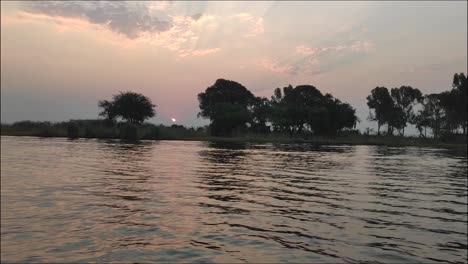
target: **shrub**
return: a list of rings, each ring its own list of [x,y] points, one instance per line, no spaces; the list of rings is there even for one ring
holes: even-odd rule
[[[67,125],[67,136],[70,138],[78,138],[79,136],[79,129],[78,125],[74,122],[69,122]]]
[[[119,135],[119,138],[127,140],[137,140],[138,138],[138,129],[136,125],[129,123],[125,124],[121,124],[123,125],[120,127]]]

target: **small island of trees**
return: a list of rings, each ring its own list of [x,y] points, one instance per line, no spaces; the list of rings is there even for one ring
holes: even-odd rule
[[[353,128],[358,120],[355,114],[355,110],[348,103],[343,103],[329,94],[323,95],[316,87],[309,85],[301,85],[294,88],[290,85],[282,89],[276,88],[271,99],[256,97],[242,85],[236,82],[222,79],[218,79],[214,84],[198,95],[201,111],[198,116],[210,119],[210,131],[213,136],[231,136],[233,132],[242,133],[251,132],[261,134],[273,133],[282,134],[287,134],[291,137],[305,132],[318,135],[337,135],[345,128]]]
[[[353,143],[352,139],[358,139],[354,143],[391,143],[404,138],[423,140],[431,142],[462,142],[466,145],[467,121],[467,79],[464,73],[455,73],[451,89],[440,93],[424,94],[418,89],[410,86],[402,86],[398,88],[375,87],[366,98],[369,109],[368,120],[377,122],[377,131],[368,128],[362,133],[356,129],[356,124],[360,121],[353,107],[328,93],[324,94],[318,89],[311,85],[288,86],[274,89],[271,98],[256,97],[244,85],[231,80],[219,79],[204,91],[198,94],[199,109],[198,117],[207,119],[211,122],[207,127],[187,128],[181,125],[163,126],[144,122],[149,118],[156,116],[156,105],[146,96],[133,92],[121,92],[113,96],[111,100],[99,100],[98,105],[102,111],[98,115],[104,119],[88,120],[73,120],[58,123],[22,121],[11,124],[2,124],[2,135],[65,136],[72,138],[82,137],[87,138],[156,139],[196,139],[237,138],[248,140],[254,137],[270,140],[289,138],[315,141],[325,138],[335,140],[341,138],[343,142]],[[405,130],[411,123],[419,133],[418,137],[405,137]]]

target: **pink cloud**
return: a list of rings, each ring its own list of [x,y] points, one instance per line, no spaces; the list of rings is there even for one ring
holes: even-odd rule
[[[205,49],[197,50],[193,50],[191,53],[191,55],[196,56],[203,56],[219,52],[222,49],[218,48],[212,48],[210,49]]]
[[[239,13],[232,16],[230,17],[237,19],[242,23],[246,23],[251,25],[248,29],[248,32],[243,36],[246,37],[254,37],[264,33],[264,22],[263,17],[259,17],[257,18],[252,15],[248,13],[242,12],[244,13]]]
[[[23,23],[36,24],[53,25],[58,32],[74,31],[77,32],[90,32],[95,36],[96,40],[101,41],[124,48],[134,46],[140,43],[147,43],[158,46],[162,46],[176,53],[181,58],[189,56],[203,56],[218,52],[221,48],[198,49],[194,49],[196,42],[199,37],[191,27],[197,27],[203,24],[210,23],[215,19],[214,16],[203,15],[195,16],[184,16],[174,17],[172,27],[166,31],[154,33],[150,32],[141,32],[136,38],[130,38],[125,35],[114,31],[104,24],[100,24],[92,23],[85,19],[76,17],[52,16],[47,14],[18,11],[14,16],[2,16],[2,24]]]
[[[352,51],[359,52],[369,52],[373,51],[375,47],[373,42],[367,41],[356,41],[355,43],[350,46],[350,48]]]
[[[276,60],[270,59],[264,59],[260,61],[260,66],[270,71],[283,74],[292,75],[307,75],[311,76],[320,74],[324,72],[321,68],[318,67],[318,59],[314,58],[315,59],[311,59],[306,63],[298,63],[294,64],[290,63],[281,63]]]
[[[320,68],[322,60],[321,57],[326,54],[343,53],[366,53],[374,51],[374,44],[370,41],[363,41],[359,40],[349,44],[317,48],[308,46],[303,44],[295,47],[295,52],[302,58],[298,58],[294,61],[289,63],[280,63],[276,60],[268,59],[262,61],[261,66],[273,72],[275,72],[293,75],[299,74],[310,75],[314,75],[329,71],[334,67],[329,65],[325,71]]]
[[[269,59],[263,59],[260,63],[263,67],[273,72],[281,73],[286,74],[296,74],[297,72],[297,68],[289,64],[281,64],[277,61]]]
[[[250,21],[254,21],[254,17],[248,13],[244,13],[246,12],[242,13],[239,13],[232,16],[233,17],[238,19],[244,22]]]
[[[193,16],[169,16],[173,19],[173,23],[174,23],[180,26],[180,25],[193,26],[199,26],[210,22],[214,22],[215,18],[215,16],[209,15],[205,15],[197,14]]]
[[[308,62],[312,65],[318,65],[319,63],[319,59],[317,58],[311,57],[313,58],[309,58]]]
[[[264,29],[263,18],[259,17],[256,22],[251,27],[249,31],[245,36],[246,37],[254,37],[259,35],[263,33],[264,33]]]
[[[149,10],[151,11],[155,10],[156,11],[164,11],[168,9],[171,3],[170,1],[156,1],[154,2],[150,2],[148,5]]]
[[[351,44],[347,45],[342,45],[326,47],[318,48],[309,47],[306,45],[300,45],[295,47],[296,53],[297,53],[308,56],[315,55],[319,55],[326,52],[338,52],[342,51],[361,52],[370,52],[374,50],[374,46],[373,42],[369,41],[362,41],[358,40]]]
[[[305,45],[301,45],[296,47],[296,52],[300,54],[307,55],[312,55],[316,53],[317,51],[317,49],[315,48],[309,47]]]

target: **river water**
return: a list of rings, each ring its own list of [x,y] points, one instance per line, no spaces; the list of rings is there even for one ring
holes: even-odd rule
[[[149,141],[133,144],[115,141],[55,138],[13,137],[1,136],[1,262],[271,262],[348,263],[370,261],[385,263],[430,263],[442,261],[456,263],[467,263],[467,151],[412,147],[360,146],[323,146],[307,144],[245,144],[186,141]]]

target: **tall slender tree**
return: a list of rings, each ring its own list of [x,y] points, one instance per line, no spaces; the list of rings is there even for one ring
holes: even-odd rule
[[[422,94],[420,90],[409,86],[402,86],[399,88],[391,88],[391,96],[393,100],[394,104],[393,115],[394,116],[393,121],[395,122],[394,126],[398,128],[401,132],[400,133],[403,137],[405,128],[410,119],[413,114],[413,107],[417,104],[422,100]]]
[[[377,87],[371,90],[371,95],[367,96],[367,104],[370,109],[374,111],[369,113],[369,119],[373,121],[377,121],[378,130],[377,128],[377,134],[380,135],[380,129],[384,124],[388,124],[391,119],[392,115],[393,107],[393,101],[387,88],[385,87]]]

